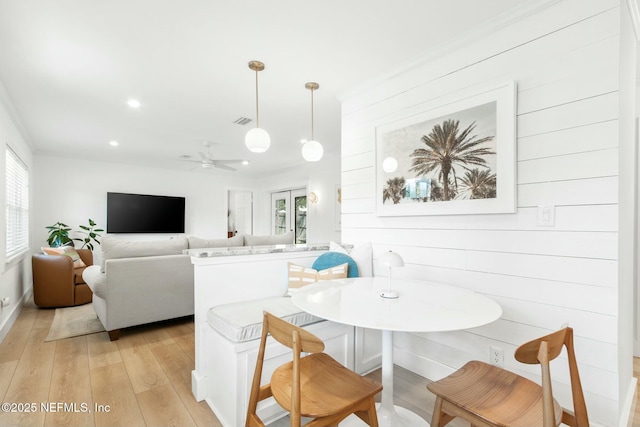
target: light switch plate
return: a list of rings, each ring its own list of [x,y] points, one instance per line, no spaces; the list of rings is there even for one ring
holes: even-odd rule
[[[537,226],[552,227],[555,225],[555,206],[551,205],[539,205],[537,213]]]

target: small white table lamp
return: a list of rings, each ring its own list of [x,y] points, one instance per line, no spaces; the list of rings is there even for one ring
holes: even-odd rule
[[[391,289],[391,271],[393,267],[404,267],[404,262],[401,256],[394,252],[389,251],[381,255],[378,261],[383,266],[389,269],[389,274],[388,289],[384,290],[381,290],[380,296],[383,298],[393,299],[399,297],[398,292]]]

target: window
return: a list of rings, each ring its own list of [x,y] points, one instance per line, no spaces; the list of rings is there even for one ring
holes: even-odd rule
[[[8,261],[28,249],[29,231],[29,203],[28,172],[26,166],[13,151],[7,147],[6,154],[6,250],[5,261]]]

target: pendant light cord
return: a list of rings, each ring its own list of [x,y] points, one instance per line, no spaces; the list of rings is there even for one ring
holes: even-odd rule
[[[258,98],[258,70],[255,71],[256,75],[256,127],[259,128],[259,117]]]
[[[311,140],[315,140],[314,135],[314,109],[313,94],[314,90],[312,88],[311,91],[311,127],[312,131],[311,136]]]

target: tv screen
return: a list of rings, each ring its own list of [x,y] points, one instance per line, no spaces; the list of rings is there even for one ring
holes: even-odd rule
[[[185,227],[185,197],[178,197],[132,194],[107,192],[107,233],[184,233]]]

